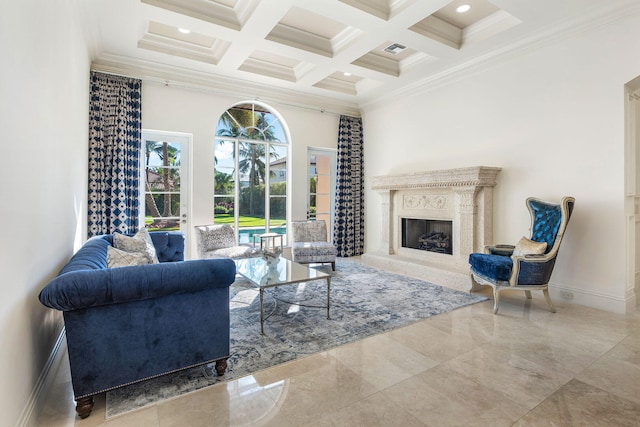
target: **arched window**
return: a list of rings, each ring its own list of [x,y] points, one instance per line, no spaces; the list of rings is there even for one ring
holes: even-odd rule
[[[214,223],[230,223],[236,231],[239,243],[253,243],[254,237],[267,232],[286,234],[287,204],[287,162],[289,155],[289,146],[284,125],[274,111],[263,105],[250,102],[236,105],[226,111],[220,118],[217,125],[214,152],[215,174],[214,197]]]

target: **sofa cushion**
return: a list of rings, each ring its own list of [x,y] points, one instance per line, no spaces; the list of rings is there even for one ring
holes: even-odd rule
[[[237,259],[253,257],[260,255],[260,251],[256,249],[249,246],[238,245],[238,246],[227,247],[205,252],[203,255],[203,259],[218,258],[230,258]]]
[[[326,262],[334,262],[337,255],[337,250],[334,245],[328,242],[296,242],[292,243],[292,251],[293,261],[301,263]]]
[[[128,252],[109,246],[107,249],[107,267],[112,268],[131,266],[142,265],[149,264],[148,256],[144,253],[132,252]]]
[[[175,231],[167,232],[155,231],[149,233],[153,242],[160,263],[167,262],[178,262],[184,260],[184,236],[181,232]]]
[[[472,253],[469,257],[469,262],[473,271],[478,274],[487,278],[499,281],[508,281],[511,275],[513,264],[512,258],[507,256],[477,253]]]
[[[156,264],[159,262],[154,245],[146,228],[143,228],[133,236],[127,236],[116,232],[113,236],[114,247],[121,250],[132,253],[137,253],[142,254],[147,257],[149,264]]]

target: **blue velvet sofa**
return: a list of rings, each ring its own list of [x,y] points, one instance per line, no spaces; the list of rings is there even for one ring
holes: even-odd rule
[[[224,375],[229,355],[229,287],[235,280],[235,263],[230,259],[184,260],[184,236],[178,232],[150,232],[160,264],[107,268],[107,247],[113,245],[113,235],[97,236],[89,239],[62,269],[59,274],[42,289],[38,297],[44,306],[63,311],[68,352],[77,413],[82,418],[89,416],[93,407],[93,396],[112,389],[197,365],[215,362],[218,375]]]

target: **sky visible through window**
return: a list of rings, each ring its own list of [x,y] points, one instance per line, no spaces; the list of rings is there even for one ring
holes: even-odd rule
[[[232,173],[234,166],[234,146],[233,141],[235,138],[230,137],[228,142],[220,142],[221,130],[229,129],[228,123],[221,118],[216,129],[217,141],[215,148],[216,168],[221,171],[227,173]],[[258,127],[262,129],[267,130],[270,134],[272,142],[279,142],[286,143],[287,141],[283,128],[277,117],[270,113],[263,114],[265,125],[258,123]],[[248,138],[242,135],[244,132],[236,130],[234,131],[230,130],[231,134],[236,135],[240,138]],[[261,115],[261,112],[256,111],[255,115]],[[255,138],[257,141],[262,139]]]

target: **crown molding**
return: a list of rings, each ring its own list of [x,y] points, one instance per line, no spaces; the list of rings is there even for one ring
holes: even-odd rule
[[[401,99],[409,95],[422,94],[461,80],[486,67],[497,64],[539,49],[567,38],[611,23],[625,18],[631,15],[640,13],[640,1],[630,0],[625,6],[601,9],[576,19],[567,20],[562,23],[551,26],[539,32],[535,36],[526,37],[508,45],[454,66],[416,82],[366,102],[360,103],[360,108],[376,108],[394,100]]]
[[[172,66],[160,63],[113,55],[103,55],[91,64],[91,70],[112,74],[123,75],[140,79],[144,81],[153,82],[205,92],[210,92],[239,98],[256,99],[274,102],[298,108],[311,109],[336,114],[342,114],[357,117],[361,116],[357,104],[350,102],[343,102],[333,98],[320,96],[263,84],[254,83],[244,80]]]

